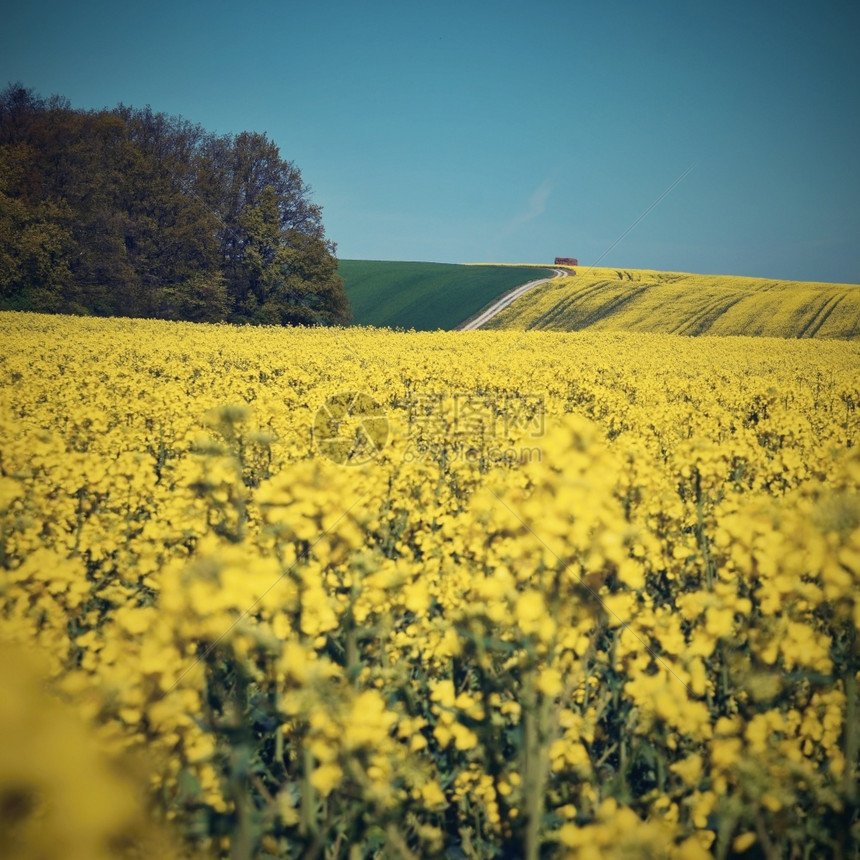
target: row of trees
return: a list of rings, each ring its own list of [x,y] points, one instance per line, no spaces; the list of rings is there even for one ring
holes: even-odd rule
[[[0,308],[194,320],[285,324],[346,323],[350,318],[347,296],[337,270],[334,244],[326,240],[319,207],[313,204],[297,166],[281,158],[277,145],[260,133],[217,136],[181,118],[120,105],[115,110],[77,111],[63,97],[44,99],[16,83],[0,93]]]

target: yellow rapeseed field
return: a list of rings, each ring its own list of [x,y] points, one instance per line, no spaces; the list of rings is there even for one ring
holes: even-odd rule
[[[0,857],[492,857],[653,858],[848,856],[856,841],[860,595],[860,346],[856,342],[604,332],[399,332],[365,329],[264,329],[0,313]]]
[[[860,337],[860,285],[779,281],[758,278],[589,267],[579,267],[575,276],[554,280],[520,298],[490,322],[484,328],[572,331],[587,329],[702,335],[768,336],[786,338],[831,338],[854,339]]]

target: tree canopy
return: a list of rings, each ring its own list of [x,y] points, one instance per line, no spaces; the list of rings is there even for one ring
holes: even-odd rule
[[[350,320],[349,304],[337,268],[335,245],[326,238],[319,206],[310,201],[310,192],[295,164],[282,158],[277,145],[260,132],[218,136],[185,119],[121,105],[112,110],[88,111],[73,109],[63,97],[43,98],[17,83],[0,92],[0,309],[273,324],[342,324]]]

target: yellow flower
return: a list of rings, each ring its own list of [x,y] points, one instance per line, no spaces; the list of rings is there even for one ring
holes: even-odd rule
[[[319,792],[322,797],[326,797],[341,783],[343,776],[343,772],[340,766],[335,763],[327,763],[321,765],[313,770],[310,776],[311,785]]]
[[[460,723],[456,722],[451,725],[451,732],[454,738],[455,747],[459,750],[463,751],[472,749],[477,745],[478,741],[477,735],[471,730]]]
[[[432,780],[421,786],[421,796],[425,804],[430,807],[440,807],[448,802],[438,783],[436,780]]]
[[[186,754],[188,761],[193,763],[207,760],[211,758],[215,751],[215,742],[212,735],[200,733],[190,744],[186,746]]]
[[[719,769],[729,769],[741,759],[743,745],[741,740],[737,738],[730,738],[722,739],[718,738],[711,741],[711,750],[710,757],[712,765]]]
[[[706,610],[706,621],[705,628],[709,635],[719,638],[731,635],[734,628],[734,611],[730,608],[725,608],[719,609],[715,607],[711,607]]]
[[[563,688],[563,683],[561,674],[557,668],[550,667],[541,671],[538,677],[537,688],[545,695],[551,698],[557,697],[561,692]]]
[[[530,589],[523,592],[517,600],[515,608],[515,616],[518,623],[523,632],[528,634],[537,631],[546,614],[546,607],[543,595],[538,591]]]
[[[733,850],[738,853],[743,853],[753,846],[757,840],[756,834],[753,831],[738,835],[733,841],[732,846]]]
[[[384,698],[375,690],[369,690],[359,693],[352,704],[351,713],[344,726],[341,738],[346,750],[362,746],[376,747],[382,744],[397,719],[397,715],[386,710]]]
[[[703,770],[703,766],[702,757],[696,753],[683,760],[670,765],[670,770],[678,774],[687,786],[695,788],[700,782]]]
[[[455,705],[455,692],[453,682],[449,679],[445,679],[437,682],[431,682],[431,699],[440,704],[443,708],[452,709]]]
[[[444,749],[449,745],[453,735],[453,731],[441,723],[434,728],[433,733],[440,748]]]
[[[766,794],[761,797],[761,802],[764,807],[771,812],[778,812],[783,806],[782,802],[777,798],[771,794]]]
[[[700,829],[706,828],[708,823],[707,819],[717,805],[717,797],[715,793],[711,791],[703,792],[696,791],[688,800],[692,808],[691,815],[694,826]]]
[[[704,831],[693,835],[684,840],[670,855],[673,860],[711,860],[712,854],[709,849],[710,845],[714,838],[714,834],[708,831]],[[703,843],[702,835],[706,836],[707,845]]]

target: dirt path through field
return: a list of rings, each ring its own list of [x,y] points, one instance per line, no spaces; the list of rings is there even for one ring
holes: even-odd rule
[[[509,291],[497,299],[485,309],[466,321],[456,326],[455,330],[462,331],[479,329],[518,298],[529,291],[556,278],[568,276],[574,273],[560,269],[554,269],[554,274],[552,278],[543,278],[528,282]]]

